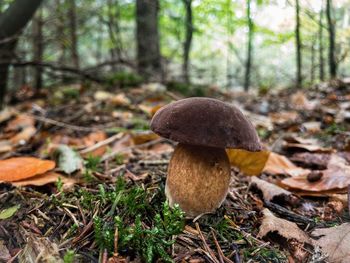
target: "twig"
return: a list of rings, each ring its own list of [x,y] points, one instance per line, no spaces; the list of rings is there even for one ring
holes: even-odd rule
[[[80,154],[85,154],[93,151],[101,147],[109,144],[115,141],[116,140],[121,138],[124,134],[122,133],[118,133],[106,139],[95,144],[80,151]]]
[[[148,142],[142,144],[125,147],[114,151],[110,153],[104,155],[101,160],[104,161],[109,160],[113,158],[117,155],[123,152],[136,148],[148,147],[156,144],[161,142],[165,140],[165,139],[160,138],[162,139],[159,139]]]
[[[220,263],[218,259],[217,259],[215,255],[206,242],[206,241],[201,231],[198,223],[196,221],[195,225],[201,239],[206,253],[212,261],[216,263]]]
[[[83,127],[65,123],[44,117],[33,115],[31,115],[33,118],[39,121],[53,125],[69,129],[77,131],[85,131],[89,132],[99,130],[99,129],[92,127],[93,128],[87,127]]]
[[[217,240],[214,232],[212,228],[211,230],[211,233],[213,237],[215,245],[216,245],[217,250],[219,257],[219,259],[220,263],[224,263],[224,257],[225,257],[219,244]]]

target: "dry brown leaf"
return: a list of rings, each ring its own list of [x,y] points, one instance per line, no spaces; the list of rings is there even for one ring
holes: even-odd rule
[[[129,170],[127,169],[125,174],[124,177],[129,179],[133,181],[138,181],[145,180],[149,175],[148,173],[144,173],[140,175],[136,175]]]
[[[244,173],[250,175],[259,175],[262,171],[264,168],[269,157],[270,152],[268,151],[252,152],[240,149],[227,149],[226,151],[229,158],[230,164],[238,168]]]
[[[172,152],[174,150],[172,146],[166,143],[160,143],[153,145],[147,149],[143,149],[143,151],[152,154],[159,155],[165,153]]]
[[[97,131],[97,132],[90,133],[90,134],[82,138],[82,142],[85,147],[88,147],[94,145],[99,142],[104,140],[107,139],[107,136],[105,132],[101,131]],[[91,152],[90,151],[87,155],[97,156],[101,156],[106,152],[107,146],[108,145],[104,145],[100,147]]]
[[[314,104],[306,98],[305,94],[303,92],[299,91],[297,92],[291,96],[291,106],[296,109],[301,110],[311,110],[314,108]]]
[[[269,234],[272,235],[276,233],[286,240],[288,244],[288,248],[293,257],[298,262],[305,262],[305,260],[308,256],[308,251],[303,247],[308,246],[313,243],[312,242],[308,235],[304,232],[294,223],[277,217],[273,215],[273,213],[269,210],[265,208],[263,211],[263,215],[264,215],[261,226],[260,225],[258,236],[260,238],[267,238]]]
[[[13,148],[13,147],[11,142],[7,140],[3,140],[1,141],[0,142],[0,153],[8,152],[14,149]]]
[[[302,189],[300,190],[319,192],[323,191],[339,189],[341,190],[346,187],[350,184],[350,167],[347,163],[346,160],[339,156],[332,154],[326,170],[321,171],[323,175],[318,181],[314,182],[310,182],[303,176],[301,176],[284,179],[281,183],[286,186],[296,189]]]
[[[11,255],[8,249],[5,245],[3,240],[0,239],[0,262],[9,262],[11,258]]]
[[[313,122],[304,122],[302,125],[303,128],[306,132],[311,133],[316,133],[320,131],[321,131],[321,122],[311,121]]]
[[[331,156],[331,154],[327,153],[317,153],[304,152],[300,153],[297,153],[293,155],[290,159],[290,160],[301,163],[305,165],[312,166],[316,166],[320,169],[326,169],[327,166]]]
[[[119,93],[121,94],[114,95],[110,100],[111,103],[116,106],[129,106],[131,103],[130,99],[127,97],[126,96],[124,93]]]
[[[55,168],[55,162],[48,160],[43,160],[32,157],[16,157],[4,160],[0,160],[0,181],[13,182],[32,177],[36,175],[42,174],[46,172]]]
[[[264,200],[267,201],[271,201],[276,198],[282,198],[285,200],[292,196],[292,193],[276,185],[260,179],[256,177],[252,177],[251,180],[252,184],[253,184],[262,192]]]
[[[58,173],[50,171],[51,172],[49,172],[32,177],[22,180],[14,182],[11,184],[17,187],[28,186],[28,185],[37,186],[42,186],[50,183],[54,183],[58,181],[59,177],[64,185],[64,188],[68,188],[75,184],[76,180],[64,176]]]
[[[34,118],[29,115],[25,114],[20,114],[14,119],[8,123],[5,129],[5,131],[15,131],[29,126],[33,126],[35,125],[35,121]]]
[[[263,171],[264,172],[275,175],[280,174],[288,175],[293,176],[307,176],[310,172],[310,170],[299,167],[295,165],[286,157],[273,152],[271,152],[264,168]]]
[[[141,104],[138,106],[141,110],[147,114],[152,117],[161,107],[165,105],[166,104],[160,103],[162,104],[151,105],[145,104]]]
[[[1,111],[0,112],[0,123],[4,122],[10,119],[14,114],[14,110],[10,108],[6,108]]]
[[[36,129],[34,126],[28,126],[24,128],[23,129],[23,130],[11,138],[10,139],[11,143],[14,145],[20,144],[24,144],[30,140],[35,134],[37,130]]]
[[[273,124],[283,124],[292,122],[296,122],[298,120],[299,116],[298,112],[294,111],[284,111],[280,112],[270,113],[269,116]]]
[[[346,263],[350,262],[350,223],[345,223],[335,227],[327,228],[317,229],[312,232],[312,236],[320,238],[312,241],[315,246],[319,246],[324,254],[328,255],[328,262],[337,263]]]

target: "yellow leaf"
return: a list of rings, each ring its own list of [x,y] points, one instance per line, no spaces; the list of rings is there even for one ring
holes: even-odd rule
[[[270,152],[268,151],[252,152],[240,149],[226,149],[231,165],[235,166],[240,169],[243,173],[250,175],[257,175],[261,173],[264,168],[269,156]]]

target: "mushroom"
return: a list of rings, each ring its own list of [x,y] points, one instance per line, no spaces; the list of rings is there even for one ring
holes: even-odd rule
[[[234,106],[212,98],[205,98],[193,97],[171,103],[158,110],[152,119],[151,124],[152,131],[165,138],[178,142],[169,164],[165,192],[171,206],[177,203],[188,217],[195,217],[201,214],[215,211],[225,199],[228,191],[230,180],[230,163],[225,148],[235,148],[253,151],[261,151],[261,146],[257,134],[252,124],[242,113],[239,109]]]

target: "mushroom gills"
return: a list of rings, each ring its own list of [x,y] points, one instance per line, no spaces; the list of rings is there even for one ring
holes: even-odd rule
[[[226,197],[228,191],[230,180],[230,164],[225,149],[219,148],[182,144],[178,144],[169,163],[165,192],[171,206],[177,203],[186,214],[187,216],[192,217],[205,213],[212,212],[222,204]]]

